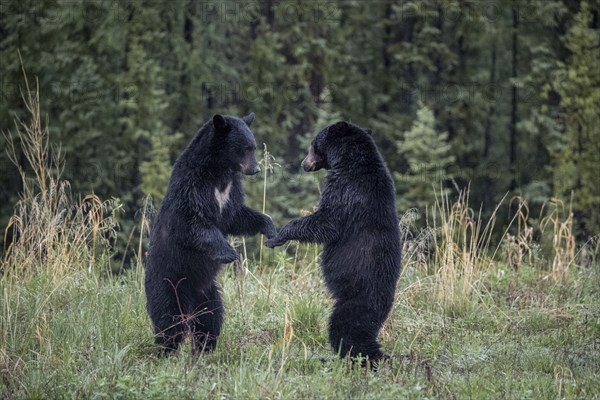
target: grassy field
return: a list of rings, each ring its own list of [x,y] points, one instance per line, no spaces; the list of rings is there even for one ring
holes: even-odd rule
[[[600,397],[600,274],[597,267],[572,269],[567,282],[556,284],[542,271],[524,265],[518,272],[497,264],[481,275],[471,301],[449,309],[435,299],[433,276],[419,269],[406,268],[399,283],[396,304],[380,336],[384,347],[394,360],[376,372],[348,366],[335,358],[327,343],[326,320],[330,303],[321,283],[319,268],[314,261],[314,248],[305,248],[309,256],[297,263],[281,254],[274,268],[251,267],[252,272],[226,267],[221,279],[228,314],[217,352],[194,359],[187,345],[177,357],[159,358],[154,355],[150,324],[146,314],[141,270],[116,278],[100,278],[83,268],[54,280],[51,271],[32,275],[25,281],[7,278],[0,280],[2,291],[0,322],[0,398],[188,398],[273,399],[356,398],[360,399],[439,398],[575,398],[590,399]]]
[[[5,232],[13,241],[5,245],[0,267],[0,399],[40,398],[125,399],[179,398],[188,399],[373,399],[433,398],[478,399],[600,399],[600,242],[597,237],[585,243],[574,243],[572,212],[558,200],[549,202],[537,221],[530,220],[526,201],[517,197],[503,202],[498,207],[513,207],[512,229],[497,232],[494,214],[484,222],[468,204],[468,190],[457,196],[441,195],[429,215],[427,228],[414,227],[415,211],[406,211],[400,221],[404,236],[404,260],[394,308],[379,337],[385,350],[393,358],[376,372],[352,366],[332,353],[327,341],[326,324],[331,302],[323,287],[318,258],[319,246],[291,244],[285,249],[260,253],[259,260],[225,267],[220,278],[227,311],[223,333],[216,352],[194,358],[188,345],[173,358],[156,357],[150,325],[145,309],[142,264],[113,275],[109,263],[115,232],[113,216],[120,206],[116,201],[104,202],[92,195],[81,198],[70,194],[69,184],[48,173],[48,165],[61,161],[51,153],[36,98],[30,96],[31,123],[18,125],[23,154],[30,163],[34,179],[21,170],[24,191]],[[138,231],[148,232],[147,220],[143,218]],[[130,244],[142,255],[141,239]],[[246,244],[237,242],[239,253],[245,256]]]

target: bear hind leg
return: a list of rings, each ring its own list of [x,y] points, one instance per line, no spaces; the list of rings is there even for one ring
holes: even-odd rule
[[[382,318],[379,318],[376,312],[363,300],[342,301],[338,300],[335,305],[329,323],[329,341],[334,350],[339,353],[340,357],[350,356],[352,359],[359,356],[368,357],[371,361],[375,361],[385,358],[377,339],[378,332],[383,324]]]
[[[182,281],[176,285],[172,285],[168,279],[163,279],[160,286],[154,286],[151,281],[146,281],[146,292],[154,294],[147,297],[147,308],[152,324],[155,336],[155,343],[160,355],[168,355],[178,350],[187,333],[186,319],[184,313],[185,305],[185,286]]]
[[[192,351],[196,354],[213,351],[215,349],[223,321],[223,312],[224,314],[223,304],[220,293],[214,282],[209,289],[200,295],[197,302],[190,315],[190,325],[192,345]]]
[[[177,351],[180,345],[184,339],[186,334],[186,328],[181,316],[165,314],[155,321],[153,321],[153,325],[155,336],[155,343],[160,355],[168,355]]]
[[[156,329],[155,338],[155,343],[160,355],[169,355],[177,351],[180,345],[185,337],[185,330],[181,328],[169,328],[171,329],[160,330]]]

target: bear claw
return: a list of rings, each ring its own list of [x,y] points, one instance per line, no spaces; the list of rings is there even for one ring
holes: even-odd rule
[[[283,245],[286,241],[287,240],[281,240],[276,237],[270,239],[265,242],[265,246],[272,248]]]

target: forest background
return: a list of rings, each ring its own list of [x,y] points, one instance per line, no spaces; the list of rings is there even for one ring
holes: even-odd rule
[[[312,136],[326,124],[342,119],[370,128],[396,181],[399,213],[415,208],[424,216],[435,201],[435,191],[455,192],[470,185],[470,204],[489,218],[500,200],[519,196],[527,201],[534,222],[546,201],[562,201],[574,217],[574,231],[579,242],[600,233],[600,120],[599,1],[560,0],[540,1],[250,1],[83,1],[23,0],[2,2],[0,24],[0,131],[14,131],[14,119],[28,115],[21,95],[25,89],[19,52],[28,75],[39,79],[41,109],[48,122],[51,143],[60,148],[66,158],[61,171],[75,193],[93,193],[103,199],[119,199],[119,237],[114,258],[130,263],[125,244],[135,233],[146,196],[151,194],[154,207],[158,207],[167,186],[172,163],[202,123],[216,113],[240,115],[253,111],[258,117],[253,127],[260,151],[265,143],[270,154],[261,175],[245,180],[250,204],[259,207],[263,201],[263,184],[266,177],[269,193],[265,208],[279,226],[316,204],[319,184],[299,167]],[[0,136],[0,226],[7,225],[22,186],[20,174],[9,158],[11,135]],[[498,224],[508,226],[512,215],[507,207],[499,211]],[[24,168],[28,167],[22,151],[15,160]]]

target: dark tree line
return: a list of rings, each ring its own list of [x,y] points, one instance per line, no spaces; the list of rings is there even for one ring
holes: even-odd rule
[[[77,191],[118,197],[125,204],[121,222],[125,233],[132,225],[146,193],[159,203],[174,159],[201,123],[216,112],[240,115],[253,110],[258,116],[254,129],[259,144],[265,142],[281,167],[269,179],[267,210],[281,222],[313,204],[318,193],[312,178],[299,173],[299,163],[312,134],[329,122],[343,118],[374,130],[376,139],[397,179],[400,208],[423,207],[433,202],[433,186],[471,186],[471,203],[490,211],[506,192],[521,195],[537,208],[552,196],[573,202],[580,238],[600,233],[600,89],[599,4],[598,0],[498,1],[257,1],[109,1],[9,0],[2,3],[0,21],[1,130],[11,130],[13,117],[26,115],[19,93],[23,81],[17,49],[30,76],[39,76],[43,110],[48,115],[52,140],[62,145],[67,161],[64,175]],[[4,137],[0,138],[0,208],[5,224],[19,192],[19,178],[5,155],[6,143]],[[259,204],[263,199],[260,179],[247,185],[251,203]]]

